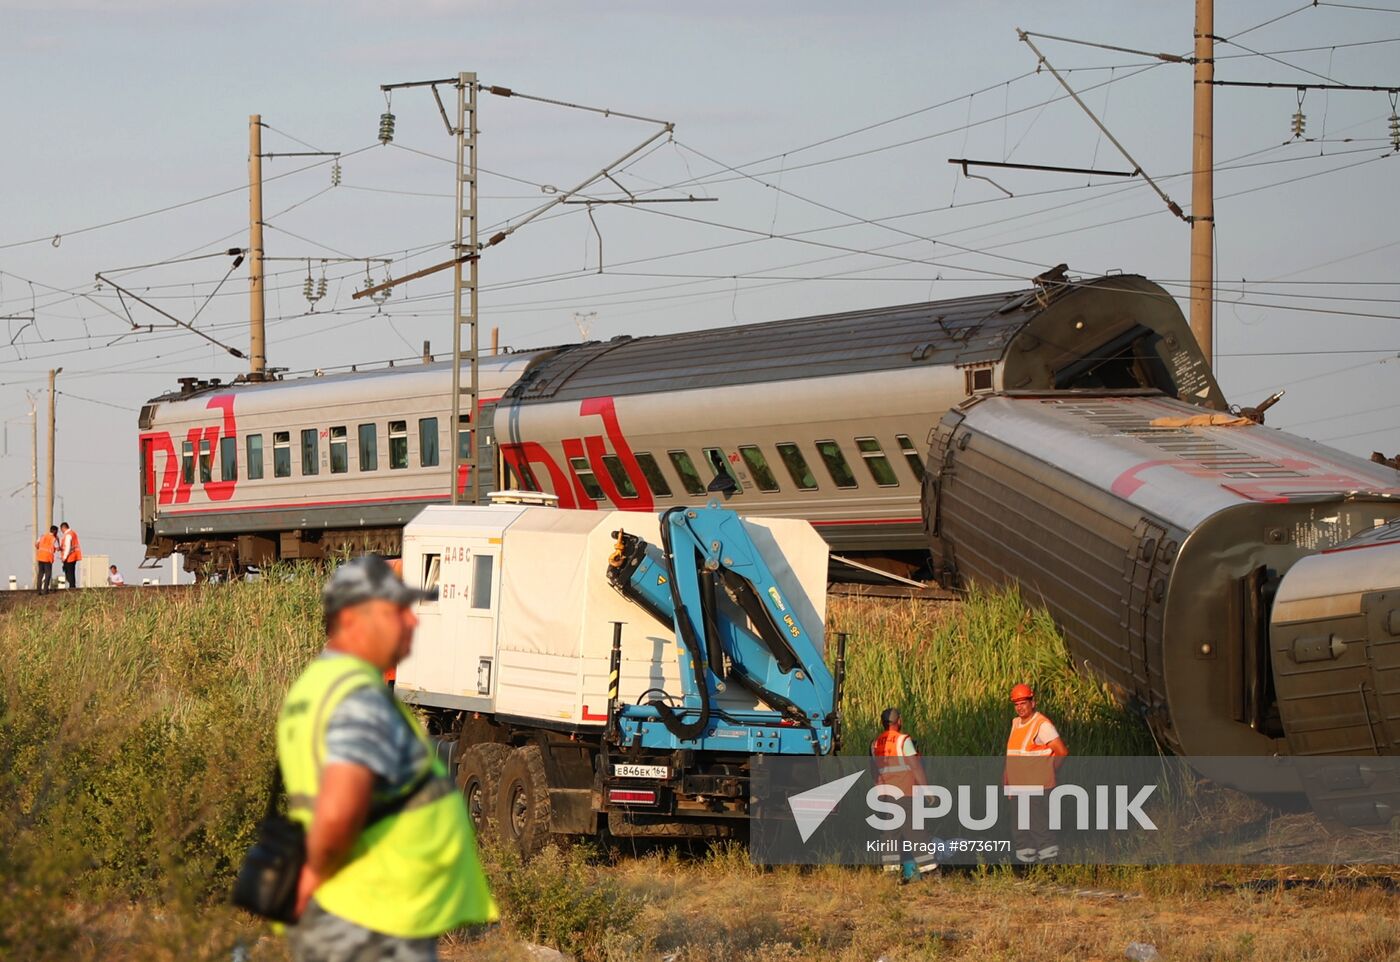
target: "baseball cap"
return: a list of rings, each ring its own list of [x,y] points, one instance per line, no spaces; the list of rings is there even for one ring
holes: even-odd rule
[[[438,599],[438,589],[425,590],[409,587],[393,570],[385,559],[378,555],[370,554],[346,562],[337,567],[324,586],[322,596],[324,615],[330,616],[350,606],[372,600],[386,600],[405,607],[416,601]]]

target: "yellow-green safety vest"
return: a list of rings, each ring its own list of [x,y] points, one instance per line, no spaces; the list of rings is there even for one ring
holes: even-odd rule
[[[342,867],[316,890],[314,898],[325,911],[377,932],[406,939],[433,936],[464,925],[494,921],[500,917],[480,863],[470,817],[428,735],[415,716],[388,691],[378,670],[367,662],[346,654],[318,658],[307,667],[285,697],[277,723],[278,758],[289,799],[288,815],[309,829],[324,763],[326,727],[335,708],[350,693],[364,687],[377,687],[394,703],[427,750],[425,764],[432,774],[397,811],[379,819],[362,830]],[[371,810],[402,800],[376,791]]]

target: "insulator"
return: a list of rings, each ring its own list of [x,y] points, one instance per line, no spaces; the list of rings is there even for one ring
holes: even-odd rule
[[[379,125],[379,140],[381,144],[387,144],[393,141],[395,122],[395,115],[387,111],[381,115]]]
[[[315,302],[315,298],[313,295],[313,279],[309,274],[304,281],[304,295],[307,300],[313,303]]]
[[[342,172],[340,161],[336,159],[331,169],[331,187],[341,186]]]
[[[324,298],[327,293],[327,279],[323,274],[319,279],[317,287],[317,299]]]
[[[1292,135],[1295,139],[1302,138],[1306,130],[1306,118],[1304,114],[1300,109],[1292,115],[1291,125]]]
[[[1393,150],[1400,152],[1400,116],[1393,110],[1389,120],[1389,135]]]

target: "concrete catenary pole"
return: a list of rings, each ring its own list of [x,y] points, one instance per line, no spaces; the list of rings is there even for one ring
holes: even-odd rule
[[[1190,273],[1190,326],[1207,363],[1213,367],[1213,135],[1213,0],[1195,0],[1194,88]]]
[[[48,530],[54,523],[55,477],[56,415],[56,376],[63,370],[59,367],[48,372],[48,445],[46,467],[47,480],[46,511],[43,530]]]
[[[250,283],[249,315],[250,325],[249,377],[253,380],[262,380],[266,374],[264,268],[261,150],[261,116],[256,114],[249,117],[249,248]]]
[[[32,443],[31,472],[33,540],[36,546],[40,535],[39,522],[40,518],[39,507],[38,458],[39,447],[38,443],[37,406],[31,395],[29,415],[31,421]]]

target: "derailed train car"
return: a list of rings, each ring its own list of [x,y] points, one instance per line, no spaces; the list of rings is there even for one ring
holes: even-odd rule
[[[1064,631],[1074,660],[1113,686],[1173,750],[1191,755],[1398,753],[1400,743],[1400,472],[1259,424],[1201,425],[1201,409],[1158,395],[1124,392],[986,396],[969,400],[947,414],[932,438],[922,506],[936,566],[946,584],[1017,584],[1029,601],[1044,603]]]

